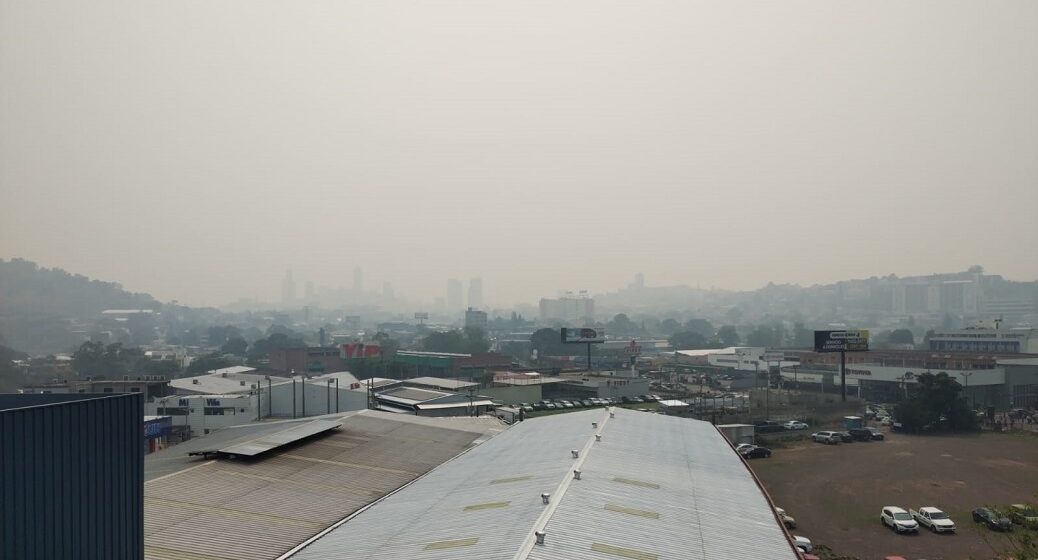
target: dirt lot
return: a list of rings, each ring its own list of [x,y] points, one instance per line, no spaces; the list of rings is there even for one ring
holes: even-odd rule
[[[830,547],[834,552],[867,560],[877,560],[896,553],[910,559],[924,558],[934,560],[989,559],[1010,548],[1009,538],[972,523],[970,510],[983,505],[1003,506],[1010,503],[1038,502],[1038,437],[1027,434],[992,434],[961,436],[914,436],[888,433],[886,441],[845,444],[832,446],[799,441],[788,448],[775,449],[772,457],[750,462],[776,503],[797,519],[798,526],[794,533]],[[958,535],[938,535],[923,531],[918,535],[897,535],[879,523],[880,509],[887,504],[915,508],[932,505],[944,509],[958,525]]]

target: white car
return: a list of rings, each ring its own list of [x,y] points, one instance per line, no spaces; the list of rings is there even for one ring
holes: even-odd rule
[[[936,533],[951,532],[956,532],[956,527],[954,523],[945,512],[935,507],[921,507],[918,511],[914,510],[909,510],[910,514],[918,523],[927,527]]]
[[[881,523],[893,529],[898,533],[918,533],[919,525],[909,512],[902,508],[897,506],[886,506],[882,508],[881,517]]]
[[[808,428],[808,426],[806,423],[798,421],[790,421],[783,424],[783,425],[786,430],[804,430]]]
[[[745,443],[739,443],[735,448],[737,452],[741,454],[754,448],[755,447],[753,444]]]
[[[782,521],[786,528],[791,530],[796,528],[796,523],[795,518],[787,514],[783,508],[776,507],[775,510],[779,517]]]
[[[808,538],[802,536],[798,536],[794,535],[793,537],[795,546],[799,549],[805,553],[809,553],[813,550],[813,546],[811,542]]]
[[[820,431],[812,434],[811,436],[813,441],[821,443],[832,444],[838,444],[841,442],[841,438],[838,432],[830,431]]]

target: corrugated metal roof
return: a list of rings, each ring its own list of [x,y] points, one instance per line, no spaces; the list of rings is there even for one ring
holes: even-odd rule
[[[270,559],[284,553],[353,512],[405,484],[435,466],[447,460],[501,425],[476,418],[469,422],[402,416],[365,410],[342,419],[342,428],[320,439],[297,446],[273,451],[260,460],[228,460],[197,462],[194,467],[149,481],[145,486],[145,557],[150,560],[222,559],[227,560]]]
[[[397,559],[441,560],[449,558],[606,560],[620,558],[674,558],[751,560],[797,558],[765,497],[744,464],[719,433],[708,423],[617,409],[614,420],[600,409],[527,420],[442,466],[321,537],[290,557],[295,560]],[[543,529],[547,532],[546,545],[533,545],[533,531]],[[541,502],[543,492],[552,494],[548,506]],[[574,468],[581,469],[581,480],[573,480]],[[438,543],[465,543],[447,547]]]
[[[480,384],[476,383],[454,379],[431,377],[418,377],[402,381],[406,384],[412,384],[444,389],[450,389],[454,390],[477,386]]]
[[[310,422],[247,441],[219,449],[220,453],[227,455],[238,455],[252,457],[291,443],[337,428],[342,425],[339,421],[327,420],[315,420]]]

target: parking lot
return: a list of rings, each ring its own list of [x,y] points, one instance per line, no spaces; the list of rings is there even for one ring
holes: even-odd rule
[[[958,436],[916,436],[888,433],[886,441],[845,444],[830,446],[803,441],[775,450],[771,458],[749,462],[778,506],[796,518],[799,527],[792,533],[809,537],[815,545],[826,545],[836,553],[866,560],[878,560],[887,555],[901,555],[911,560],[925,558],[929,560],[989,559],[1011,548],[1010,538],[973,523],[969,512],[976,507],[1038,502],[1038,437],[1030,434],[993,434]],[[935,505],[949,514],[958,526],[958,534],[938,535],[923,531],[918,535],[898,535],[879,524],[880,509],[888,504],[911,508]]]

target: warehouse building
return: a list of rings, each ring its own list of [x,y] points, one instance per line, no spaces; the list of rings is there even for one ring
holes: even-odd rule
[[[537,559],[543,560],[570,559],[595,560],[684,558],[696,560],[793,560],[799,557],[758,482],[724,437],[709,423],[634,411],[597,409],[528,420],[512,427],[316,537],[288,556],[291,560],[412,559],[477,558],[488,560]]]

